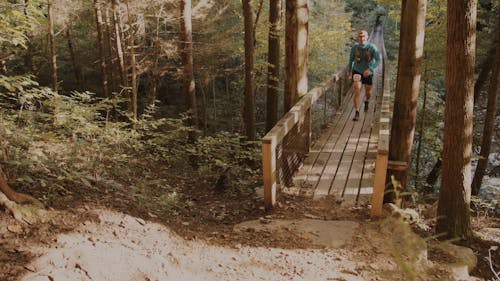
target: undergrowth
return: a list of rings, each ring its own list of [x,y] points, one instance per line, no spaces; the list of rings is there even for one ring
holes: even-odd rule
[[[222,171],[229,171],[235,180],[232,186],[245,187],[255,184],[249,179],[261,169],[257,143],[245,141],[240,135],[222,132],[212,136],[199,136],[193,143],[187,136],[196,129],[186,126],[184,118],[154,118],[154,108],[149,108],[133,126],[127,112],[122,110],[126,103],[118,98],[101,99],[88,92],[75,92],[65,95],[54,93],[50,89],[41,87],[29,77],[23,76],[10,77],[0,76],[0,157],[3,169],[8,176],[10,184],[15,188],[38,195],[45,204],[50,205],[53,200],[62,196],[74,196],[75,189],[88,193],[114,191],[126,198],[133,198],[142,205],[168,209],[180,203],[178,177],[184,176],[193,181],[202,179],[209,183],[214,182]]]

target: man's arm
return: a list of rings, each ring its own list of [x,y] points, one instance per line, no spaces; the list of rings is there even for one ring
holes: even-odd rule
[[[353,60],[354,62],[355,52],[355,47],[354,45],[351,49],[349,58],[349,62],[347,66],[347,70],[350,76],[351,74],[352,76]]]
[[[375,45],[371,44],[372,58],[372,59],[368,64],[369,68],[372,73],[373,74],[375,70],[379,65],[381,60],[380,53]]]

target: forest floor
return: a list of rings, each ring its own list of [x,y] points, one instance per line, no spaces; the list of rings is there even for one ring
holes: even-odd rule
[[[0,213],[0,280],[247,280],[453,280],[450,266],[458,261],[439,249],[441,244],[429,238],[432,232],[432,220],[420,222],[417,236],[407,224],[391,219],[373,221],[369,219],[367,206],[345,208],[333,197],[314,200],[282,194],[274,211],[265,211],[261,197],[252,189],[215,190],[191,178],[178,176],[174,181],[181,183],[177,200],[188,203],[175,204],[167,210],[161,206],[127,197],[127,193],[114,190],[94,190],[90,193],[87,187],[73,188],[70,196],[60,196],[43,215],[44,221],[23,226],[6,213]],[[500,246],[500,219],[489,216],[474,216],[474,229],[483,235],[468,244],[479,260],[470,280],[493,280],[488,259],[488,249],[492,246]],[[500,268],[500,250],[495,250],[492,259],[496,270]],[[149,196],[156,198],[161,195],[162,190],[154,190]],[[429,228],[422,227],[425,222]]]

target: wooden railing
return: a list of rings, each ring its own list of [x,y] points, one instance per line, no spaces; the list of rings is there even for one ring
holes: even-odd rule
[[[292,107],[262,139],[262,152],[265,208],[270,209],[275,205],[278,182],[278,178],[277,174],[279,170],[286,170],[290,177],[295,172],[303,158],[309,151],[311,144],[312,121],[313,118],[311,114],[313,105],[328,91],[334,89],[336,90],[338,106],[343,101],[343,97],[349,88],[344,69],[334,75],[329,79],[310,91],[299,100],[296,105]],[[280,182],[281,186],[287,183]]]
[[[375,165],[374,187],[372,197],[372,207],[370,213],[371,217],[373,218],[382,216],[382,209],[388,165],[389,142],[390,138],[391,124],[390,97],[390,87],[389,70],[386,51],[383,42],[381,44],[381,50],[383,66],[383,93],[381,97],[381,105],[379,119],[379,132],[377,154]]]

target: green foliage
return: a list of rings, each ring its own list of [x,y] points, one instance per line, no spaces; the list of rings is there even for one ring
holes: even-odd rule
[[[390,238],[385,240],[385,248],[388,249],[393,256],[395,261],[398,266],[399,272],[402,276],[404,280],[418,280],[419,272],[419,264],[425,256],[422,256],[427,246],[424,240],[414,233],[409,225],[400,218],[397,219],[390,217],[380,221],[380,232]]]
[[[38,24],[38,19],[42,16],[41,11],[37,7],[41,1],[35,0],[29,1],[25,8],[23,2],[19,3],[6,0],[0,0],[0,46],[19,46],[26,47],[27,34],[35,28]]]
[[[246,142],[238,134],[220,133],[215,136],[200,137],[196,142],[190,142],[188,136],[194,129],[185,125],[185,119],[153,118],[154,112],[153,107],[136,122],[135,129],[130,129],[130,123],[115,121],[125,117],[119,110],[123,101],[114,99],[99,99],[89,92],[74,92],[69,95],[59,95],[46,88],[42,88],[28,77],[10,77],[0,76],[0,102],[3,108],[0,120],[1,159],[7,159],[1,164],[17,185],[29,187],[42,197],[42,201],[49,204],[62,195],[69,196],[82,190],[104,192],[111,189],[116,191],[146,207],[167,210],[181,203],[174,180],[168,180],[168,174],[187,175],[213,180],[225,167],[231,167],[231,174],[239,178],[233,182],[243,187],[253,184],[250,180],[260,170],[259,145]]]
[[[313,88],[338,70],[346,66],[348,61],[351,33],[351,26],[349,22],[350,13],[344,13],[345,4],[337,1],[316,1],[311,7],[310,16],[309,35],[310,41],[309,46],[310,50],[309,55],[309,83]]]

